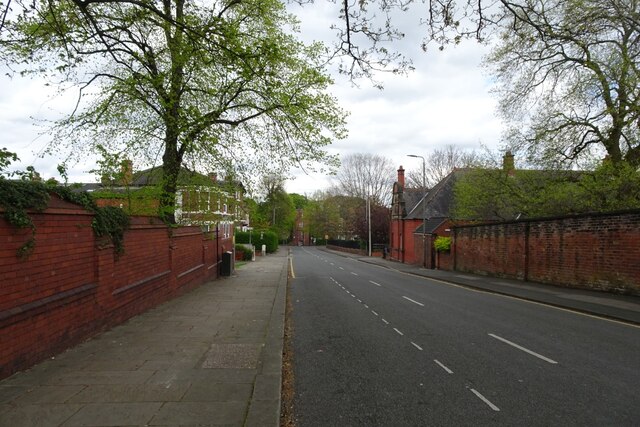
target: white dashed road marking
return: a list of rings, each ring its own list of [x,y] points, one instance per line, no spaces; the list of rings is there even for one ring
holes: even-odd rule
[[[402,297],[407,300],[420,306],[424,307],[424,304],[414,300],[408,297],[404,296]]]
[[[434,359],[434,362],[447,372],[449,374],[453,374],[453,371],[451,370],[446,366],[437,360]]]
[[[512,342],[496,335],[491,333],[488,334],[488,335],[507,344],[527,353],[547,362],[551,364],[556,364],[559,363],[555,361],[539,354],[519,345]]]
[[[495,411],[497,412],[501,410],[491,402],[480,393],[474,389],[470,389],[472,392],[486,404],[494,411]]]

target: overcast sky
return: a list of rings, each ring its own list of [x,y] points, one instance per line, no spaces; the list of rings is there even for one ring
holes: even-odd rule
[[[343,76],[336,75],[332,92],[344,109],[350,112],[348,119],[349,137],[332,145],[327,151],[341,156],[353,153],[375,153],[389,158],[396,167],[403,165],[405,169],[421,169],[421,160],[406,157],[411,154],[427,156],[431,150],[453,144],[464,148],[479,149],[481,143],[491,148],[498,147],[502,126],[495,113],[496,101],[490,93],[490,79],[480,67],[481,59],[489,50],[471,41],[440,51],[433,45],[426,54],[420,48],[422,28],[418,25],[419,13],[415,11],[396,20],[407,35],[404,40],[394,45],[413,60],[415,70],[406,77],[383,73],[376,78],[384,84],[384,90],[375,89],[368,81],[361,81],[356,88]],[[47,137],[38,135],[41,130],[35,125],[39,119],[59,117],[73,107],[72,99],[54,98],[54,89],[44,86],[43,82],[15,77],[11,81],[3,74],[0,78],[0,126],[3,136],[0,146],[18,153],[21,160],[20,169],[32,164],[45,178],[54,177],[59,178],[55,167],[63,158],[38,157],[48,141]],[[291,8],[302,20],[301,28],[303,40],[331,40],[332,34],[329,24],[337,22],[338,7],[330,2],[317,0],[317,4]],[[329,176],[314,174],[307,175],[300,171],[292,171],[296,179],[287,182],[287,191],[309,195],[318,190],[327,188],[332,183]],[[87,172],[96,167],[93,161],[73,166],[70,171],[70,181],[95,182],[95,175]]]

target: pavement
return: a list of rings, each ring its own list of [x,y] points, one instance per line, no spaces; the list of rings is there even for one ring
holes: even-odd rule
[[[354,259],[405,273],[451,283],[473,289],[499,294],[567,309],[619,321],[640,325],[640,296],[614,294],[605,292],[570,288],[539,283],[519,281],[452,271],[428,269],[415,265],[411,265],[376,257],[368,257],[344,252],[325,249],[330,252]]]
[[[288,249],[282,248],[277,252],[242,266],[230,277],[206,283],[190,292],[133,318],[110,330],[31,368],[0,381],[0,426],[190,426],[280,426],[280,400],[285,308],[288,267]]]

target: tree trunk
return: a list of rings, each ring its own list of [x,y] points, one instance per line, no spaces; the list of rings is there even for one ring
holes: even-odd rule
[[[177,183],[182,159],[177,149],[177,136],[172,136],[168,129],[165,139],[165,151],[163,155],[163,170],[161,186],[162,192],[160,197],[159,216],[165,223],[176,224],[175,211],[175,203],[178,183]]]

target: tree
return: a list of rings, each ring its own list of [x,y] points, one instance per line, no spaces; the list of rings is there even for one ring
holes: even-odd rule
[[[19,160],[18,156],[14,153],[9,151],[5,148],[0,148],[0,179],[4,179],[2,175],[4,170],[10,166],[12,162]]]
[[[475,151],[466,151],[454,145],[448,145],[441,149],[436,149],[426,158],[425,179],[427,188],[431,188],[443,179],[456,168],[466,168],[475,166],[479,164],[480,159]],[[406,176],[407,188],[423,188],[422,167],[407,172]]]
[[[604,152],[615,165],[624,162],[640,167],[640,13],[638,1],[613,0],[531,0],[526,2],[501,2],[508,16],[498,46],[490,56],[488,62],[500,84],[498,91],[502,115],[513,126],[509,138],[513,147],[523,149],[533,162],[572,162]]]
[[[44,75],[78,87],[78,108],[67,118],[57,123],[53,150],[68,142],[79,157],[100,144],[108,150],[132,157],[162,158],[163,178],[161,205],[164,217],[172,222],[178,172],[182,163],[232,165],[247,176],[259,169],[285,169],[292,165],[318,161],[332,164],[333,159],[322,149],[334,139],[344,137],[344,115],[334,100],[324,92],[331,81],[323,70],[322,45],[303,46],[285,27],[294,27],[294,23],[279,0],[224,0],[210,4],[188,0],[157,1],[147,0],[37,0],[25,2],[19,0],[0,4],[0,56],[17,72]]]
[[[261,187],[264,195],[264,201],[258,205],[258,212],[259,216],[266,220],[269,228],[278,234],[279,239],[284,240],[289,239],[295,217],[295,208],[292,200],[284,189],[284,177],[277,175],[268,175],[263,177],[262,183]]]
[[[305,218],[309,225],[309,231],[312,236],[323,238],[326,234],[331,239],[351,239],[356,235],[355,226],[359,209],[365,206],[365,200],[353,197],[341,195],[334,195],[329,192],[318,192],[313,198],[309,205],[305,210]]]
[[[373,244],[385,244],[389,242],[390,210],[388,207],[371,204],[371,238]],[[362,240],[367,241],[369,228],[368,217],[366,211],[366,206],[359,206],[356,212],[354,232]]]
[[[390,201],[392,187],[395,169],[388,159],[381,156],[369,153],[358,153],[345,156],[342,160],[340,168],[336,177],[338,194],[341,194],[366,200],[367,196],[371,196],[374,203],[380,205],[387,205]]]
[[[306,207],[309,203],[309,199],[305,195],[301,195],[296,193],[290,193],[289,196],[290,197],[295,208],[296,209],[302,209]]]

